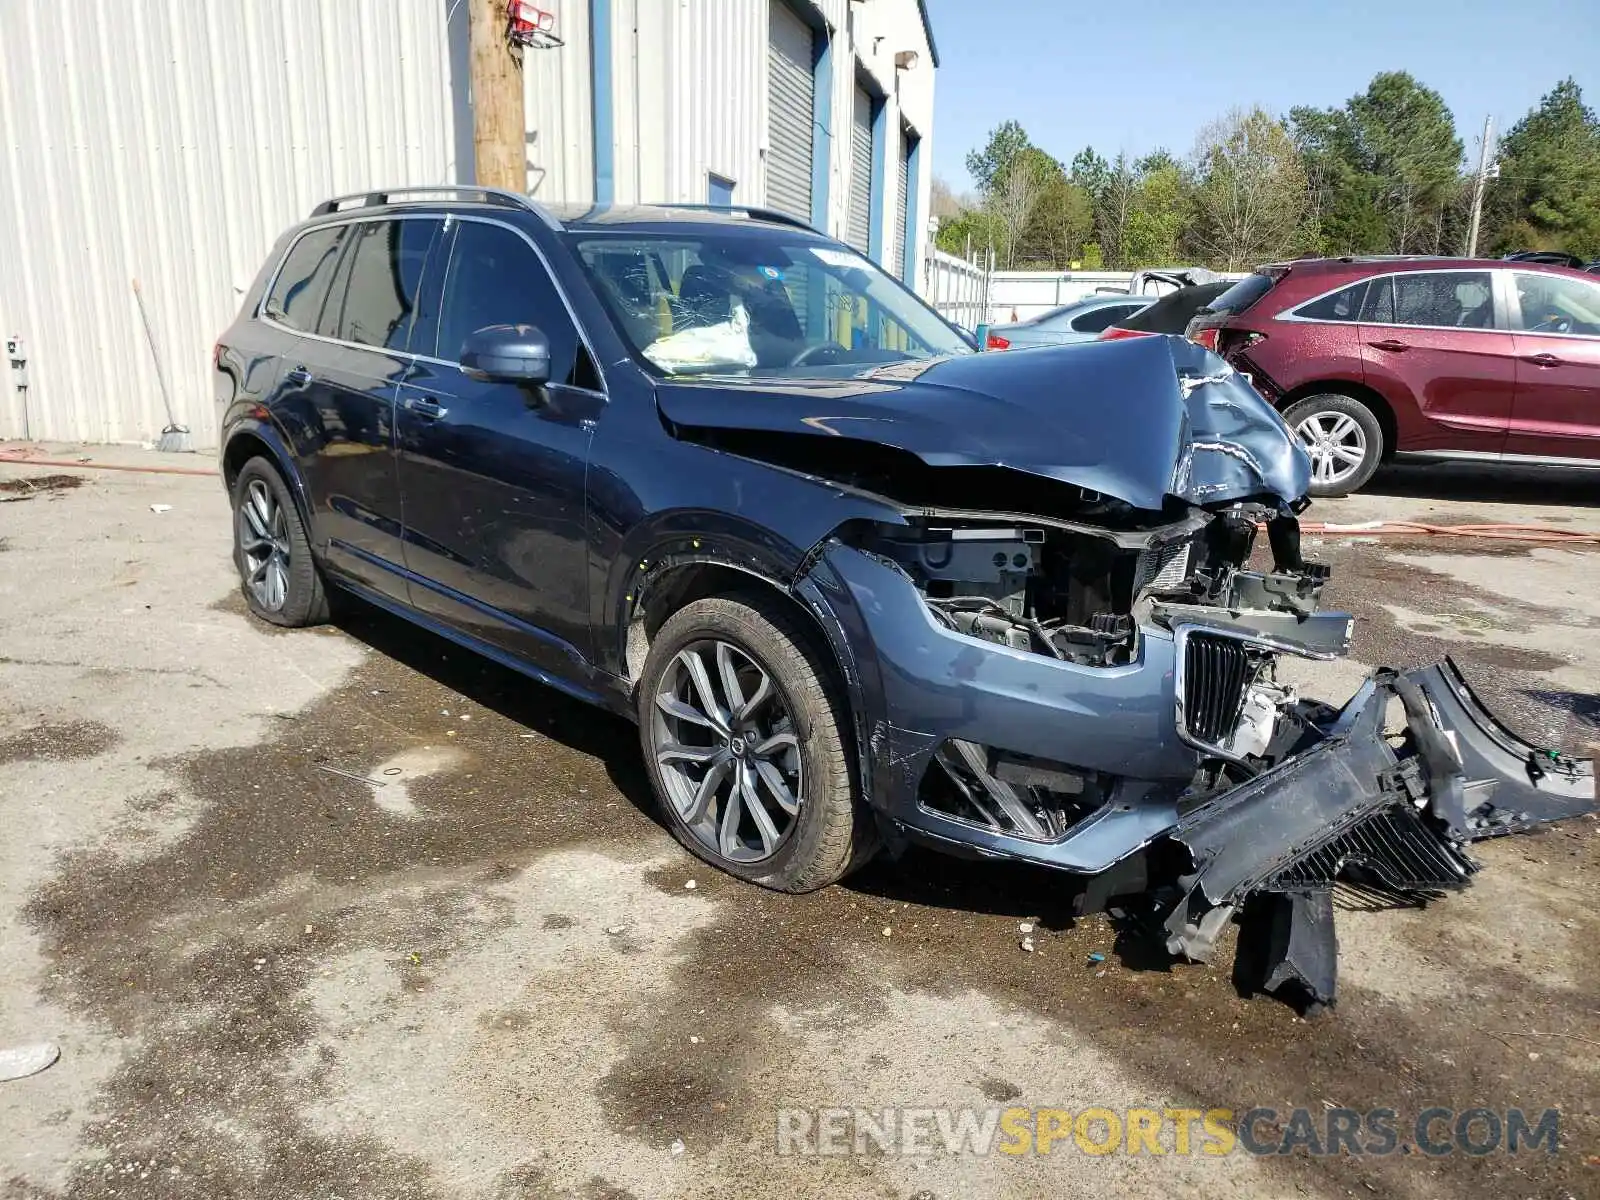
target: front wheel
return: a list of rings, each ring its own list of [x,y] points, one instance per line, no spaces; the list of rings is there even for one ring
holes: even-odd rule
[[[638,712],[645,763],[669,826],[689,851],[729,874],[777,890],[802,894],[829,885],[871,855],[877,832],[856,796],[844,705],[837,701],[829,672],[799,624],[776,602],[753,595],[709,598],[690,603],[666,621],[653,640],[638,686]]]
[[[1383,430],[1372,410],[1354,398],[1340,394],[1327,394],[1308,397],[1295,403],[1284,412],[1284,420],[1294,432],[1311,459],[1311,496],[1336,497],[1355,491],[1367,482],[1380,464],[1384,451]]]

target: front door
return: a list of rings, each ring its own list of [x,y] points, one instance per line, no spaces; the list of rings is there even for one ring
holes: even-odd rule
[[[1600,282],[1553,274],[1517,272],[1513,275],[1518,312],[1516,317],[1517,387],[1506,451],[1509,456],[1563,459],[1589,465],[1600,463]]]
[[[1516,382],[1515,352],[1510,331],[1497,319],[1490,271],[1424,271],[1374,278],[1361,311],[1360,333],[1364,380],[1388,400],[1401,417],[1399,451],[1450,450],[1497,456],[1504,447]],[[1406,419],[1410,413],[1420,414],[1421,421]]]
[[[416,371],[402,389],[398,418],[406,564],[412,573],[412,603],[419,609],[558,678],[581,676],[591,656],[590,599],[584,517],[585,472],[593,424],[605,402],[592,360],[543,261],[522,233],[495,221],[455,217],[433,348],[418,345]],[[538,388],[470,379],[456,365],[461,344],[475,330],[495,324],[524,324],[539,327],[551,345],[551,384]]]

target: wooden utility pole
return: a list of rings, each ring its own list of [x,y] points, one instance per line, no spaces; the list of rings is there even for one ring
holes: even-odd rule
[[[527,191],[523,82],[520,64],[506,38],[507,18],[505,0],[468,0],[470,39],[470,71],[476,178],[478,184],[506,189],[521,194]]]
[[[1482,208],[1486,186],[1493,168],[1493,130],[1492,115],[1486,118],[1483,133],[1479,167],[1475,177],[1465,257],[1475,259],[1479,234]]]

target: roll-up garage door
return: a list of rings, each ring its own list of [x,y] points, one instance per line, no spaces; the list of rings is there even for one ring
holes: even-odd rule
[[[903,279],[905,274],[907,222],[911,196],[910,187],[910,154],[913,143],[913,136],[908,129],[902,128],[899,147],[897,179],[897,193],[894,203],[894,233],[892,263],[892,272],[896,278]]]
[[[814,97],[814,32],[781,0],[770,0],[769,83],[769,119],[767,169],[767,205],[810,222],[812,215],[813,109]]]
[[[855,87],[851,126],[851,169],[846,234],[846,242],[864,254],[870,249],[870,223],[872,188],[872,98],[863,88]]]

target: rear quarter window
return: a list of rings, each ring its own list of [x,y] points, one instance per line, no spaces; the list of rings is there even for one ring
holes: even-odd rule
[[[348,227],[342,226],[310,230],[297,239],[287,253],[262,308],[262,314],[297,331],[310,332],[316,328],[338,260],[342,240]]]
[[[1294,310],[1293,315],[1304,319],[1337,322],[1353,322],[1358,320],[1368,283],[1364,280],[1350,286],[1302,305]]]

